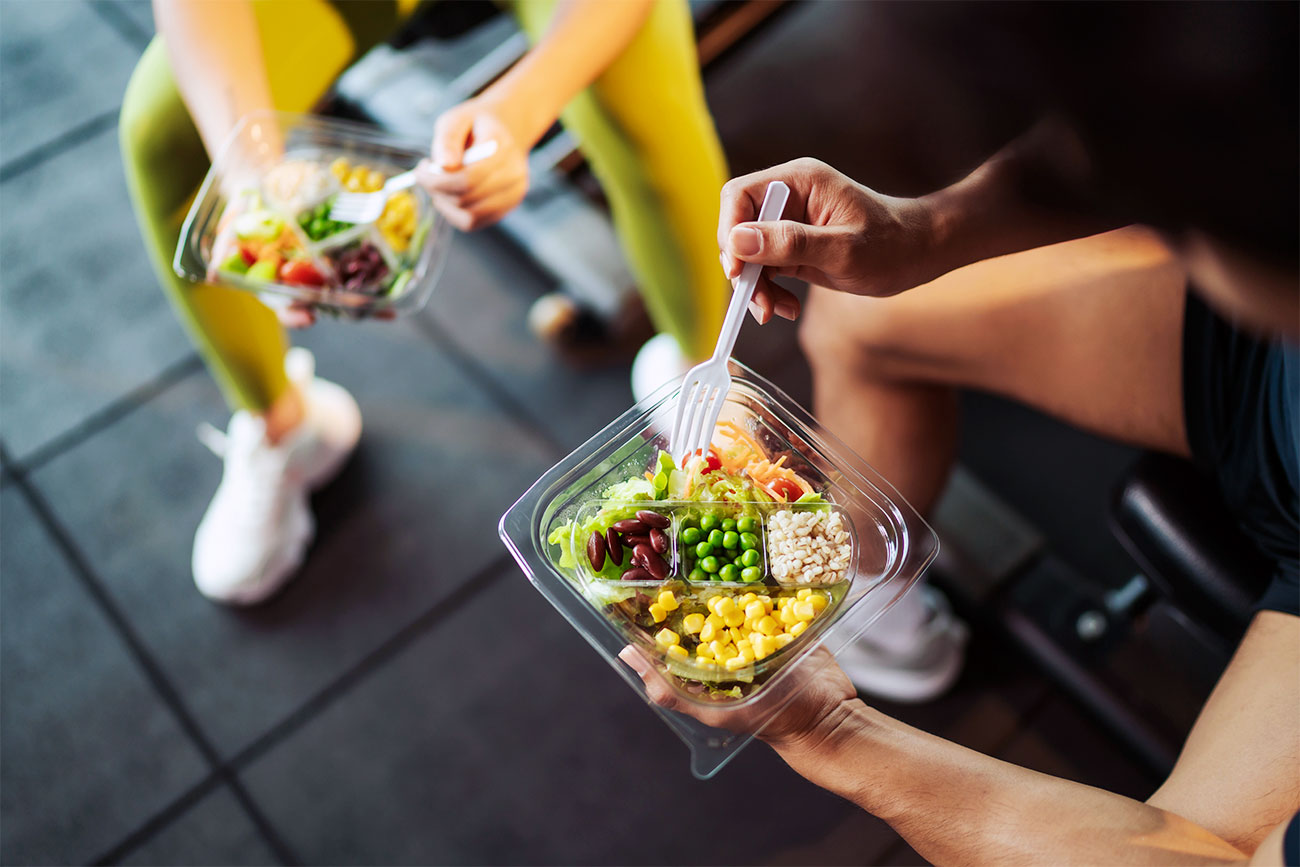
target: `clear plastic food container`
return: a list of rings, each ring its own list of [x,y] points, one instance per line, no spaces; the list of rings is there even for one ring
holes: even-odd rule
[[[690,747],[694,775],[709,778],[750,741],[801,690],[818,658],[808,657],[820,645],[836,654],[909,592],[938,551],[935,533],[887,482],[778,388],[732,359],[732,382],[714,439],[724,452],[740,440],[805,487],[776,493],[794,502],[700,502],[699,496],[659,496],[659,471],[676,472],[659,453],[672,424],[680,384],[670,384],[632,408],[542,476],[502,517],[498,532],[532,583],[644,699],[647,691],[639,677],[616,657],[627,645],[633,645],[663,673],[679,706],[696,706],[714,719],[743,714],[748,734],[706,725],[692,715],[650,705]],[[608,496],[611,487],[620,494],[643,475],[656,496]]]
[[[254,292],[272,306],[307,305],[312,309],[354,318],[412,313],[427,303],[446,258],[451,231],[419,185],[391,196],[382,216],[372,224],[354,225],[330,221],[329,208],[338,192],[368,192],[379,188],[387,178],[413,168],[425,154],[427,143],[397,140],[372,126],[302,114],[263,112],[244,117],[223,145],[186,218],[172,265],[177,274],[188,279],[227,285]]]

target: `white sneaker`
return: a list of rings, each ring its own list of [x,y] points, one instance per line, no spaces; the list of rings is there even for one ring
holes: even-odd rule
[[[196,532],[192,562],[193,576],[200,592],[214,601],[240,605],[257,604],[277,592],[297,570],[314,535],[314,521],[308,505],[308,493],[333,479],[355,447],[361,432],[361,415],[353,397],[339,385],[314,377],[314,359],[306,349],[294,348],[286,355],[286,371],[303,396],[306,416],[298,428],[274,446],[266,438],[264,421],[243,410],[235,413],[225,435],[208,425],[200,431],[200,439],[225,461],[222,481]]]
[[[676,338],[668,334],[658,334],[643,345],[638,352],[632,364],[631,381],[634,398],[637,403],[651,394],[666,382],[673,379],[681,380],[693,365],[684,355]]]
[[[952,613],[949,603],[942,593],[926,585],[918,589],[930,614],[917,628],[914,644],[903,650],[888,649],[870,641],[870,631],[838,654],[837,661],[858,689],[875,697],[902,703],[920,703],[939,697],[955,683],[964,663],[964,652],[969,633],[966,625]]]

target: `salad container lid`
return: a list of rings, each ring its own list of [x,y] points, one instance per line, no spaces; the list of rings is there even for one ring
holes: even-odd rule
[[[498,532],[532,584],[656,711],[690,747],[692,772],[701,779],[713,776],[802,691],[824,656],[810,653],[820,646],[835,654],[857,638],[914,586],[939,549],[935,532],[884,479],[773,384],[733,359],[730,363],[732,381],[715,438],[723,466],[682,470],[660,453],[671,426],[681,383],[666,383],[545,473],[501,518]],[[753,632],[754,651],[747,659],[727,665],[704,649],[700,621],[724,610],[740,626],[731,602],[767,607],[752,610],[745,626],[774,634],[773,643]],[[794,524],[831,524],[840,545],[832,568],[808,585],[780,560],[789,553]],[[727,463],[737,453],[727,446],[725,430],[765,467],[777,467],[804,489],[747,496],[733,482],[743,474]],[[630,644],[663,674],[671,690],[673,710],[650,701],[641,678],[617,657]],[[749,565],[723,576],[702,531],[716,532],[719,520],[751,531],[749,539],[728,538],[718,553]],[[698,480],[725,476],[734,481],[705,489]],[[642,559],[612,564],[607,550]],[[811,621],[799,625],[790,611],[814,601],[797,609]],[[696,644],[696,656],[678,645]],[[795,625],[781,628],[778,615]],[[655,477],[663,469],[670,480]]]
[[[338,193],[378,191],[386,179],[413,168],[425,155],[425,144],[395,138],[370,125],[303,114],[258,111],[242,118],[221,148],[186,217],[172,264],[178,276],[255,292],[271,307],[306,305],[315,310],[349,318],[401,315],[419,310],[428,300],[447,256],[451,230],[419,185],[390,195],[383,213],[374,223],[355,225],[330,220],[330,207]]]

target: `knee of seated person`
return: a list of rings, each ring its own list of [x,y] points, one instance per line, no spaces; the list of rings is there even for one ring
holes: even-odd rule
[[[800,345],[813,370],[818,373],[846,372],[876,380],[904,378],[909,374],[905,342],[907,314],[887,299],[874,299],[824,296],[808,306],[801,319],[799,330]]]

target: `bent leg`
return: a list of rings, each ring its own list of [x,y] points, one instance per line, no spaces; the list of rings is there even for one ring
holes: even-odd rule
[[[952,387],[975,388],[1012,398],[1101,436],[1184,456],[1189,453],[1183,416],[1181,381],[1182,318],[1186,278],[1168,250],[1148,231],[1130,228],[977,263],[891,299],[866,299],[814,288],[801,327],[801,341],[813,367],[816,415],[891,480],[920,511],[928,510],[941,490],[954,454],[956,409]]]
[[[676,336],[686,357],[697,361],[710,354],[720,328],[729,287],[719,267],[715,237],[718,212],[718,192],[727,178],[723,153],[704,98],[689,10],[682,0],[657,3],[631,44],[589,89],[573,100],[561,116],[565,127],[575,135],[609,201],[616,230],[656,329]],[[553,0],[523,0],[514,5],[523,27],[534,40],[543,33],[554,6]]]

